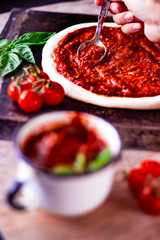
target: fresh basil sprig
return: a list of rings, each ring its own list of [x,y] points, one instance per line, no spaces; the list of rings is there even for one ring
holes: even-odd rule
[[[32,64],[36,63],[31,49],[30,48],[31,45],[38,45],[45,44],[47,40],[55,34],[55,32],[30,32],[32,33],[27,33],[14,40],[10,43],[7,39],[4,39],[0,40],[0,76],[2,77],[13,71],[21,64],[23,58],[24,59]]]

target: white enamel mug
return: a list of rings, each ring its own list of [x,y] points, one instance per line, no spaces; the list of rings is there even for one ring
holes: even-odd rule
[[[71,117],[76,113],[72,111],[56,111],[40,115],[30,120],[21,127],[16,134],[15,143],[16,151],[19,159],[18,170],[15,181],[7,196],[8,201],[11,206],[17,209],[24,209],[24,206],[20,205],[16,201],[18,192],[25,189],[25,193],[35,198],[39,206],[55,214],[66,216],[77,216],[88,213],[98,207],[106,199],[110,192],[114,176],[114,164],[119,158],[121,147],[121,141],[119,135],[114,127],[107,121],[95,115],[84,113],[80,113],[80,117],[86,121],[88,128],[94,128],[99,136],[106,142],[110,149],[112,156],[111,161],[105,166],[97,171],[76,175],[65,176],[59,175],[54,175],[47,172],[34,166],[31,163],[23,153],[21,147],[29,135],[33,132],[37,131],[45,125],[61,122],[65,123],[70,121]]]

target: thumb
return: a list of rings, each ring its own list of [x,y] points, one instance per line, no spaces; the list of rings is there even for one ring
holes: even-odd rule
[[[149,40],[153,42],[160,43],[160,25],[156,25],[148,24],[145,23],[144,26],[144,32],[146,36]]]

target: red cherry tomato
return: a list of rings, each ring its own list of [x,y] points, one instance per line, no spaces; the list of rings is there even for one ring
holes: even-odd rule
[[[150,186],[147,186],[141,191],[138,197],[138,202],[139,206],[143,212],[144,212],[151,215],[160,215],[160,189],[155,189]]]
[[[12,100],[17,101],[20,93],[24,90],[30,88],[31,86],[28,82],[23,79],[20,81],[15,79],[15,80],[10,83],[7,90],[9,96]]]
[[[35,92],[31,89],[25,89],[27,90],[23,90],[20,94],[18,98],[18,103],[22,110],[26,111],[27,112],[34,112],[39,110],[42,106],[43,102],[41,97]]]
[[[48,74],[41,70],[40,71],[39,75],[41,79],[42,78],[43,78],[47,80],[48,78],[49,80],[49,78]]]
[[[142,162],[141,165],[141,169],[148,174],[150,174],[154,177],[160,177],[160,163],[154,160],[146,160]]]
[[[35,84],[38,80],[37,77],[30,73],[27,77],[26,80],[29,85],[30,83],[31,88],[34,82]]]
[[[49,77],[46,73],[41,70],[39,72],[34,74],[35,73],[30,73],[27,77],[26,81],[27,81],[32,87],[33,83],[37,83],[37,85],[39,81],[39,84],[41,79],[48,80],[49,78]]]
[[[21,92],[26,89],[28,89],[32,87],[32,85],[28,82],[25,80],[21,80],[20,84],[21,88]]]
[[[62,86],[58,83],[56,82],[52,82],[52,83],[51,87],[44,87],[44,89],[42,91],[41,95],[44,103],[48,104],[49,105],[56,105],[60,103],[61,103],[64,98],[64,90]]]
[[[141,169],[133,169],[129,172],[127,180],[128,184],[128,185],[130,189],[134,194],[138,194],[144,187],[147,180],[147,174]]]
[[[12,100],[17,101],[19,96],[20,90],[20,88],[18,91],[18,87],[16,83],[16,82],[13,81],[11,82],[10,83],[7,90],[9,96]]]

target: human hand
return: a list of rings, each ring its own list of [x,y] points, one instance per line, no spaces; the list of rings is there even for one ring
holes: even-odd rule
[[[124,33],[129,34],[136,32],[137,32],[143,29],[145,34],[148,39],[154,42],[160,42],[160,13],[159,15],[160,9],[160,0],[111,0],[110,10],[113,15],[113,19],[117,24],[121,25],[121,28]],[[94,0],[96,5],[100,6],[103,2],[103,0]]]

